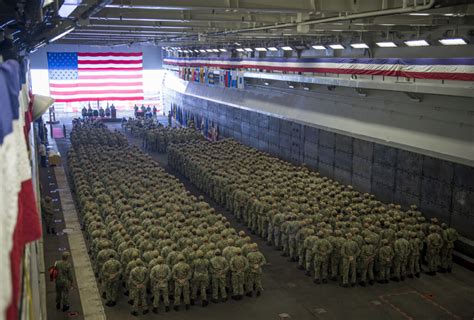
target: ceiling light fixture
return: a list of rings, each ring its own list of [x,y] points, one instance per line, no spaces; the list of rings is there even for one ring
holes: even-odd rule
[[[279,50],[275,47],[268,47],[267,50],[270,51],[277,51]]]
[[[449,38],[445,39],[440,39],[439,42],[443,45],[466,45],[467,43],[464,39],[460,38]]]
[[[398,46],[393,42],[378,42],[375,44],[379,47],[384,48],[393,48]]]
[[[423,13],[419,12],[417,13],[409,13],[410,16],[428,16],[431,14],[427,13]]]
[[[244,52],[245,50],[241,48],[237,48],[236,51],[240,52]]]
[[[285,46],[281,47],[282,50],[287,51],[291,51],[294,49],[292,47],[288,46]]]
[[[267,49],[262,47],[258,47],[254,49],[257,51],[262,52],[266,52],[267,50]]]
[[[217,49],[212,49],[213,52],[218,53],[219,53],[219,50]]]
[[[343,46],[340,44],[333,44],[328,46],[334,50],[340,50],[345,49],[344,46]]]
[[[223,48],[219,49],[220,52],[227,52],[227,50]]]
[[[247,52],[251,52],[254,50],[251,48],[245,48],[243,49]]]
[[[322,45],[313,45],[312,48],[316,50],[326,50],[326,47]]]
[[[427,41],[423,40],[412,40],[408,41],[404,41],[405,44],[410,47],[416,47],[425,46],[429,46],[429,43]]]
[[[199,52],[204,53],[206,53],[206,50],[204,49],[200,49]]]
[[[349,45],[353,48],[358,49],[367,49],[369,48],[367,44],[363,43],[357,43]]]
[[[212,53],[213,51],[213,49],[206,49],[206,52]]]
[[[54,37],[50,40],[49,39],[48,43],[51,43],[65,36],[75,30],[75,27],[72,27],[70,28],[58,35]]]

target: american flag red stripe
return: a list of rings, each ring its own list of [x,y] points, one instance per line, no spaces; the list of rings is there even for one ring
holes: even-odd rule
[[[91,86],[98,87],[117,86],[121,87],[121,86],[125,87],[136,86],[143,86],[143,82],[127,82],[121,83],[117,82],[112,84],[113,83],[97,83],[91,82],[89,83],[82,83],[80,87],[79,84],[75,83],[76,84],[54,84],[50,85],[50,88],[73,88]]]
[[[143,100],[143,54],[140,52],[126,53],[108,52],[92,53],[83,52],[79,53],[48,53],[48,60],[50,71],[50,95],[58,102],[108,101],[119,100]]]
[[[131,53],[122,53],[112,52],[92,53],[86,53],[82,52],[84,53],[78,53],[78,56],[81,57],[105,57],[109,56],[120,57],[142,57],[142,53],[141,52]]]

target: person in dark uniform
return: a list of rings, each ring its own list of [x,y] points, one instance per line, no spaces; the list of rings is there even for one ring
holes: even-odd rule
[[[99,111],[99,116],[103,118],[105,116],[105,112],[102,106],[101,108],[100,106]]]
[[[111,115],[112,119],[115,119],[116,117],[116,109],[113,103],[111,106]]]
[[[105,115],[108,119],[111,115],[111,111],[108,105],[107,106],[105,110]]]

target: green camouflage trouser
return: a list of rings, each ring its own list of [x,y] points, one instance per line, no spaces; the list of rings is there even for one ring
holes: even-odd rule
[[[168,286],[166,285],[162,285],[164,286],[155,286],[153,289],[153,306],[154,308],[158,308],[159,306],[160,297],[164,298],[163,299],[163,302],[165,306],[169,306],[169,297]]]
[[[187,281],[182,285],[175,282],[175,287],[174,291],[175,293],[174,298],[175,300],[174,305],[178,307],[181,303],[181,295],[183,295],[183,300],[186,306],[190,304],[190,290],[189,281]]]
[[[147,302],[146,289],[145,287],[141,288],[136,288],[136,287],[130,289],[130,297],[133,301],[132,311],[138,311],[140,305],[143,307],[143,311],[148,309]]]
[[[329,258],[326,256],[323,257],[319,256],[314,259],[314,279],[316,280],[327,279],[328,271]]]
[[[222,298],[226,299],[227,298],[226,287],[226,277],[224,276],[221,277],[217,276],[212,276],[212,296],[214,300],[218,299],[219,291],[220,291]]]
[[[244,272],[233,272],[232,275],[232,280],[233,294],[236,295],[243,295],[244,291]]]

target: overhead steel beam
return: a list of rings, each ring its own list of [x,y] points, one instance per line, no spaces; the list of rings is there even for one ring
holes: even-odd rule
[[[100,18],[91,18],[89,26],[101,26],[130,27],[132,26],[144,28],[163,28],[161,29],[185,28],[202,29],[202,31],[209,29],[217,28],[222,29],[227,29],[238,28],[244,25],[240,22],[221,22],[215,21],[211,22],[197,21],[188,22],[188,21],[181,22],[155,21],[133,21],[127,20],[127,21],[116,19],[110,20],[106,18]],[[255,25],[262,25],[258,24],[252,23]],[[247,26],[250,23],[246,23]]]
[[[203,1],[189,0],[137,0],[126,0],[124,1],[116,1],[106,7],[111,8],[141,9],[154,10],[224,10],[254,12],[287,13],[294,13],[298,12],[311,11],[315,9],[314,0],[300,0],[296,1],[280,0],[240,0],[236,1],[216,0],[207,0]]]
[[[280,14],[276,15],[268,14],[259,14],[235,13],[231,12],[225,13],[213,13],[210,11],[203,12],[187,11],[153,10],[119,10],[108,8],[103,10],[97,15],[93,16],[96,18],[102,17],[112,20],[139,21],[172,21],[181,22],[188,21],[229,22],[252,23],[256,22],[265,23],[283,23],[293,21],[295,20],[295,15],[290,15]]]

